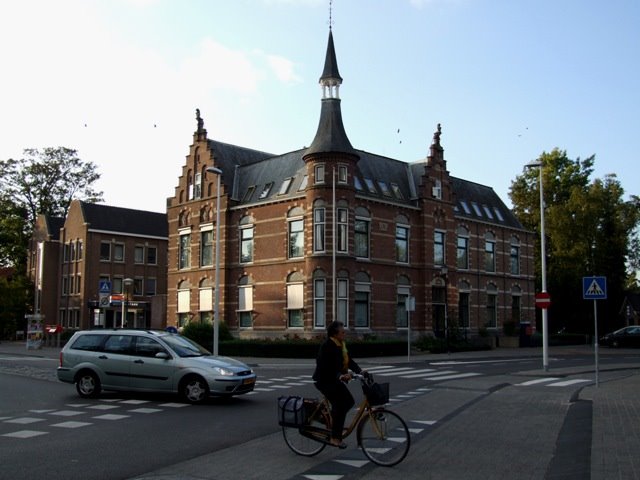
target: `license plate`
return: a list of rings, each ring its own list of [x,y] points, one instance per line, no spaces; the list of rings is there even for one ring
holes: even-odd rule
[[[249,384],[253,384],[255,382],[255,378],[248,378],[243,380],[243,384],[245,385]]]

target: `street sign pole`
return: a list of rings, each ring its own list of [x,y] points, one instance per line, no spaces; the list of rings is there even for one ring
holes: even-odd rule
[[[594,345],[595,367],[595,373],[596,387],[599,388],[599,365],[598,342],[598,331],[597,308],[597,302],[594,298],[593,302],[594,316],[595,340]]]
[[[596,387],[599,387],[599,375],[598,332],[597,309],[597,305],[596,300],[607,299],[607,294],[606,277],[602,276],[595,276],[591,277],[583,277],[583,299],[588,300],[593,300],[594,304],[594,345],[595,367],[595,375]]]

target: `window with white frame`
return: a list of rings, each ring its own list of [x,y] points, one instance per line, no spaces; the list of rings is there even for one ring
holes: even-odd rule
[[[326,328],[326,278],[314,278],[314,328]]]
[[[363,272],[357,272],[355,280],[354,319],[354,326],[357,328],[370,328],[370,308],[371,282],[369,276]]]
[[[124,244],[120,243],[115,243],[113,246],[113,261],[118,262],[124,262],[125,256],[125,248]]]
[[[325,221],[325,215],[326,211],[324,207],[321,203],[316,202],[313,212],[314,223],[313,230],[314,234],[313,239],[313,246],[314,252],[325,252],[326,249],[325,244],[325,234],[326,230]]]
[[[348,276],[347,272],[339,274],[337,281],[337,320],[342,322],[347,328],[349,325],[349,282],[348,278],[340,278]]]
[[[157,282],[156,278],[151,277],[147,277],[145,281],[145,293],[143,293],[147,296],[152,296],[156,295],[157,289],[156,284],[157,286]]]
[[[337,241],[337,253],[348,253],[348,208],[336,208],[337,222],[337,228],[338,232]]]
[[[199,288],[199,297],[198,312],[213,312],[213,291],[214,289],[210,279],[205,278],[200,281]]]
[[[346,184],[348,180],[348,176],[347,178],[348,173],[347,166],[345,165],[339,165],[338,168],[338,183],[342,184]]]
[[[460,327],[467,329],[470,327],[470,301],[471,289],[469,283],[465,281],[461,281],[458,287],[459,294],[458,303],[458,322]]]
[[[496,246],[494,234],[488,231],[485,236],[485,270],[488,272],[495,272],[496,268],[496,255],[495,248]]]
[[[325,183],[325,165],[323,164],[316,164],[315,167],[314,171],[315,175],[315,184],[321,184]]]
[[[301,218],[297,218],[288,220],[288,258],[299,258],[304,256],[304,220]],[[299,212],[291,212],[290,215],[294,215]]]
[[[441,231],[434,231],[434,265],[445,265],[445,233]]]
[[[460,226],[457,230],[457,247],[456,260],[458,269],[469,269],[469,234],[467,228]]]
[[[405,225],[396,225],[395,243],[396,257],[396,261],[402,263],[409,263],[409,227]]]
[[[302,328],[304,325],[303,315],[304,297],[304,285],[302,281],[303,277],[299,272],[293,272],[288,276],[286,288],[287,290],[287,306],[288,328]]]
[[[156,265],[157,263],[157,247],[153,246],[148,246],[146,247],[147,257],[147,264],[152,265]]]
[[[407,328],[408,324],[409,314],[407,308],[407,302],[410,296],[410,283],[408,278],[402,275],[398,280],[396,289],[397,293],[396,320],[396,328]]]
[[[520,250],[519,239],[514,236],[511,237],[510,254],[510,273],[513,275],[520,275]]]
[[[144,280],[142,277],[136,277],[135,279],[134,277],[133,290],[133,295],[136,296],[143,296]]]
[[[213,240],[214,234],[212,226],[202,227],[200,234],[200,266],[204,267],[213,265]]]
[[[240,230],[239,234],[240,240],[240,263],[249,263],[253,261],[254,241],[254,228],[251,217],[243,217],[240,223]]]
[[[191,264],[190,262],[191,258],[191,236],[190,232],[186,232],[179,235],[179,252],[178,259],[179,263],[178,268],[183,269],[190,268]]]
[[[109,242],[101,242],[100,247],[100,260],[103,261],[110,261],[111,257],[111,243]]]
[[[486,328],[497,328],[497,289],[495,285],[491,284],[487,286],[486,295],[486,320],[485,324]]]
[[[238,290],[239,297],[238,314],[239,326],[242,328],[253,328],[253,288],[249,281],[249,276],[245,276],[240,279]]]
[[[145,247],[141,245],[136,245],[134,248],[134,263],[137,264],[143,264],[144,262],[144,255]]]
[[[190,311],[190,290],[191,286],[188,281],[183,281],[178,284],[177,291],[177,314],[188,314]]]
[[[356,217],[354,224],[354,253],[357,258],[369,258],[370,232],[370,218]]]

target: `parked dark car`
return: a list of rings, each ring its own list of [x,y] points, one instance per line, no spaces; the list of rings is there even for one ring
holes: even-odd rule
[[[600,344],[612,347],[640,347],[640,326],[628,326],[607,334],[600,339]]]

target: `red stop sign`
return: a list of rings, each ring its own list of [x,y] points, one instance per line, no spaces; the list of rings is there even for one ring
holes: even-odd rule
[[[548,308],[551,304],[551,298],[548,292],[540,292],[535,295],[535,303],[536,307],[543,309],[544,309]]]

